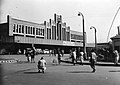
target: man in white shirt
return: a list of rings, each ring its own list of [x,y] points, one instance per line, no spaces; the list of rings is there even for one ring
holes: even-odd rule
[[[97,56],[95,52],[93,51],[95,50],[91,50],[90,63],[90,65],[93,70],[92,72],[95,72],[96,70],[95,65]]]
[[[83,65],[84,58],[84,54],[81,50],[80,55],[81,66],[82,65]]]
[[[76,49],[72,49],[72,55],[71,56],[73,65],[75,65],[76,61]]]
[[[117,50],[114,50],[113,52],[115,57],[114,61],[115,65],[118,65],[119,58],[119,54]]]
[[[41,58],[38,62],[38,71],[39,73],[41,69],[43,74],[44,73],[46,69],[46,64],[47,64],[43,57],[41,57]]]

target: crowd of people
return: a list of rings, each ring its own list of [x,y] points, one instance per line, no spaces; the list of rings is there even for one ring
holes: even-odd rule
[[[70,50],[70,55],[69,59],[71,59],[73,65],[75,65],[79,60],[80,63],[78,64],[83,65],[84,60],[85,56],[84,58],[84,53],[82,49],[79,48],[75,49],[77,48],[72,48],[74,49]],[[97,57],[99,57],[99,54],[96,54],[96,50],[94,49],[93,48],[90,52],[90,54],[88,58],[90,63],[90,67],[92,68],[92,72],[95,72],[96,70],[95,65],[97,61]],[[35,59],[34,61],[35,55],[35,51],[36,53],[35,47],[31,47],[33,48],[28,48],[25,50],[25,54],[28,62],[35,63]],[[38,72],[40,72],[44,73],[46,69],[46,64],[47,64],[45,60],[44,61],[44,57],[41,57],[39,61],[38,62]],[[54,58],[53,63],[55,63],[61,64],[62,57],[64,56],[64,51],[58,48],[57,51],[57,56],[58,54],[57,59],[56,61]],[[117,50],[114,50],[113,52],[114,56],[113,54],[114,60],[114,64],[117,65],[118,65],[119,59],[119,54]]]
[[[24,53],[26,57],[28,62],[35,63],[35,59],[34,61],[35,55],[35,51],[36,53],[35,47],[31,47],[33,48],[27,48],[25,49],[25,53]]]
[[[77,49],[72,49],[70,56],[71,55],[70,59],[71,57],[72,61],[73,65],[74,65],[78,62],[76,61],[80,61],[80,64],[83,65],[84,59],[84,55],[83,51],[79,48],[76,50]],[[90,64],[90,65],[93,70],[92,72],[95,72],[96,71],[95,67],[96,59],[97,61],[97,56],[95,52],[96,51],[92,49],[90,54],[91,54],[89,58]]]

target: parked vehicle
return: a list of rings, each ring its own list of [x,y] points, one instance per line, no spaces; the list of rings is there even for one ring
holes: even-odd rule
[[[49,50],[48,49],[44,49],[46,50],[43,50],[44,55],[45,54],[49,54]]]

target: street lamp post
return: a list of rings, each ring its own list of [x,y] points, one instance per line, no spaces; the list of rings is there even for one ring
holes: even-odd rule
[[[86,59],[86,51],[85,38],[85,32],[84,21],[84,17],[82,13],[80,12],[79,11],[78,16],[82,16],[83,28],[83,44],[84,56]]]
[[[97,43],[96,32],[97,32],[95,27],[91,26],[90,29],[94,28],[95,32],[95,48],[97,51]]]

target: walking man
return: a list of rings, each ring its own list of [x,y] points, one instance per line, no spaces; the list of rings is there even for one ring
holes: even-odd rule
[[[35,59],[34,61],[35,55],[35,51],[36,53],[35,47],[32,47],[31,54],[31,63],[35,63]]]
[[[90,65],[93,70],[92,72],[95,72],[96,70],[95,65],[97,56],[94,50],[91,50],[90,63]]]
[[[58,47],[58,64],[60,64],[61,63],[61,59],[62,55],[60,49]]]
[[[113,54],[114,53],[115,60],[114,61],[115,65],[118,65],[119,58],[119,54],[117,50],[114,50]]]
[[[25,55],[27,59],[28,62],[30,62],[30,53],[29,49],[25,49]]]
[[[80,52],[80,59],[81,65],[83,65],[84,57],[83,58],[84,54],[82,50]]]
[[[72,56],[72,62],[74,66],[76,62],[76,49],[73,49],[72,54],[71,58]]]
[[[76,53],[76,61],[78,61],[79,60],[80,62],[80,48],[77,48]]]

